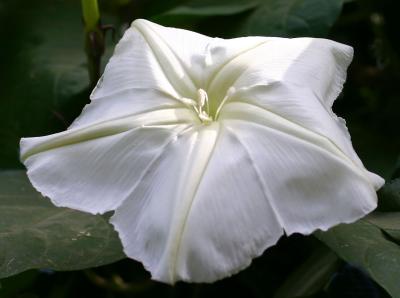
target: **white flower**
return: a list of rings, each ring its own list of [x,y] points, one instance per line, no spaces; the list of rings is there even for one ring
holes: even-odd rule
[[[190,31],[163,27],[145,20],[136,20],[125,33],[91,97],[92,101],[67,131],[48,136],[21,139],[21,158],[28,169],[28,175],[34,186],[55,204],[96,214],[116,210],[110,221],[119,233],[126,255],[143,263],[154,279],[169,283],[178,281],[211,282],[233,274],[246,267],[284,234],[309,234],[318,229],[325,230],[339,223],[355,221],[376,208],[376,190],[384,183],[381,178],[365,169],[355,152],[343,120],[336,117],[330,108],[342,88],[353,52],[351,47],[328,40],[308,38],[286,39],[282,38],[250,37],[227,40],[207,37]]]

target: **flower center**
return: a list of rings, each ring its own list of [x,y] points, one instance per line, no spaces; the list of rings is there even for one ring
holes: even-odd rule
[[[201,89],[201,88],[197,90],[197,96],[196,100],[191,99],[187,98],[182,98],[182,101],[193,109],[197,114],[202,123],[206,124],[210,124],[213,120],[214,119],[210,116],[209,105],[209,101],[207,92],[203,89]]]

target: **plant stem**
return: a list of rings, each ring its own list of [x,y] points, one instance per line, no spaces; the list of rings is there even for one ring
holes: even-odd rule
[[[87,31],[94,31],[99,23],[100,19],[100,12],[99,12],[97,0],[81,0],[82,6],[83,18],[85,25],[86,32]]]
[[[100,76],[101,62],[101,58],[104,52],[105,46],[104,33],[101,27],[100,14],[97,0],[81,0],[82,6],[82,10],[83,18],[85,29],[85,49],[87,57],[88,65],[88,69],[91,87],[94,87]]]

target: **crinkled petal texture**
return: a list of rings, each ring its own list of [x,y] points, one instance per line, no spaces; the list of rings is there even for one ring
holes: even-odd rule
[[[331,111],[332,103],[341,91],[352,55],[351,47],[327,40],[304,38],[294,39],[250,37],[227,40],[212,38],[184,30],[163,27],[144,20],[136,20],[125,33],[91,97],[92,101],[67,131],[43,137],[21,139],[21,158],[28,169],[28,175],[34,186],[55,204],[92,213],[102,213],[115,210],[111,222],[119,233],[126,255],[142,262],[156,280],[171,283],[178,281],[211,282],[233,274],[249,265],[252,259],[277,242],[282,235],[296,233],[308,234],[318,229],[325,230],[339,223],[355,221],[376,208],[376,191],[383,183],[382,178],[366,170],[354,151],[344,122]],[[197,94],[206,94],[200,102],[207,104],[207,112],[213,121],[204,122],[195,106]]]

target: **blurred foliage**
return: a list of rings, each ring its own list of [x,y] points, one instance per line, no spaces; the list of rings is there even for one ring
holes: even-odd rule
[[[331,229],[325,233],[317,232],[317,237],[324,242],[343,259],[353,264],[361,267],[376,281],[395,297],[399,297],[400,289],[399,277],[400,259],[399,237],[400,233],[400,213],[392,213],[390,214],[380,215],[377,220],[374,216],[369,216],[355,223],[348,225],[340,225]],[[389,238],[385,235],[397,236]]]
[[[0,32],[2,39],[0,50],[0,169],[5,170],[0,175],[0,276],[5,277],[0,282],[0,297],[242,297],[273,297],[277,298],[306,297],[400,297],[400,132],[400,104],[398,87],[400,83],[400,40],[398,36],[400,2],[393,0],[361,0],[357,1],[323,0],[100,0],[102,24],[113,23],[118,39],[134,18],[149,18],[162,24],[185,28],[213,36],[229,38],[242,35],[301,36],[326,37],[355,47],[355,55],[343,93],[334,106],[335,112],[346,119],[356,150],[367,167],[389,180],[379,194],[379,211],[354,224],[338,226],[325,233],[316,233],[318,239],[296,235],[281,239],[277,245],[269,249],[246,270],[230,278],[208,285],[195,285],[180,283],[173,287],[150,281],[149,276],[139,263],[126,259],[111,263],[123,257],[118,239],[104,218],[52,206],[29,186],[22,172],[14,170],[22,167],[18,159],[19,138],[42,135],[64,130],[88,102],[89,88],[88,65],[84,49],[85,38],[80,2],[76,0],[1,0],[0,5]],[[113,48],[112,39],[105,36],[108,44],[102,67]],[[53,270],[74,270],[108,264],[113,264],[84,270],[62,272]],[[90,231],[90,236],[79,236],[82,230]],[[31,270],[12,276],[27,269]]]
[[[51,268],[55,270],[74,270],[93,267],[117,261],[124,257],[118,235],[109,224],[106,218],[89,214],[66,208],[58,208],[42,197],[31,185],[24,171],[15,170],[11,171],[1,171],[0,176],[0,186],[2,199],[0,201],[1,216],[0,221],[1,230],[0,235],[0,278],[10,276],[32,268]]]
[[[79,3],[71,1],[52,1],[2,1],[0,11],[0,35],[3,41],[0,51],[1,63],[0,79],[2,86],[0,90],[0,167],[5,168],[21,167],[18,158],[18,144],[21,136],[34,136],[51,133],[65,129],[69,124],[79,113],[83,105],[88,102],[89,91],[88,87],[89,81],[86,68],[86,58],[82,49],[82,29],[80,9]]]

